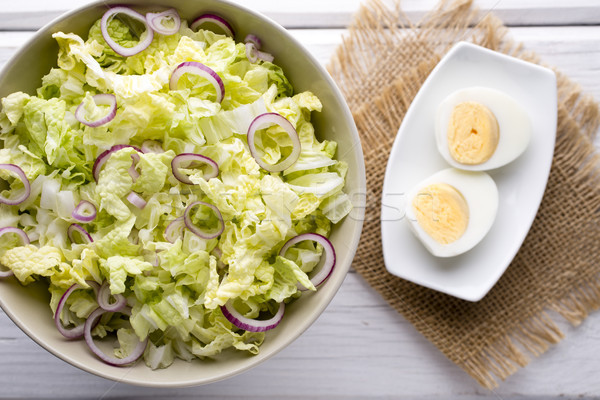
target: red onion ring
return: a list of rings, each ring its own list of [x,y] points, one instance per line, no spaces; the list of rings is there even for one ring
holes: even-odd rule
[[[144,154],[149,153],[155,153],[157,154],[164,153],[164,150],[161,143],[157,141],[151,140],[147,140],[143,142],[141,146],[141,150]]]
[[[135,153],[131,155],[132,160],[132,164],[128,171],[134,182],[139,178],[140,174],[137,170],[136,168],[137,164],[140,160],[140,157],[138,153]]]
[[[127,199],[131,204],[140,209],[142,209],[146,206],[147,202],[140,196],[136,193],[134,192],[130,192],[127,197]]]
[[[95,205],[90,202],[85,200],[81,200],[75,208],[71,214],[74,219],[80,222],[87,223],[91,222],[96,218],[97,212]]]
[[[260,167],[270,172],[280,172],[288,168],[298,160],[301,152],[301,144],[297,133],[293,126],[286,118],[279,114],[275,113],[265,113],[256,117],[252,122],[249,127],[247,135],[247,140],[250,152],[253,157]],[[257,131],[273,124],[277,125],[284,129],[292,141],[293,149],[291,154],[282,161],[272,165],[265,162],[259,157],[255,142],[255,136]]]
[[[70,339],[77,339],[83,337],[84,333],[84,329],[85,323],[72,328],[68,328],[64,327],[60,318],[67,300],[74,291],[78,289],[85,289],[81,285],[77,284],[73,284],[63,295],[59,301],[55,314],[54,318],[55,324],[58,330],[65,338]],[[93,281],[86,281],[95,292],[97,292],[99,287],[97,283]]]
[[[213,14],[202,14],[191,22],[190,29],[196,31],[198,27],[208,22],[212,23],[218,26],[226,35],[231,37],[235,37],[235,32],[230,23],[220,16]]]
[[[218,247],[216,247],[212,250],[211,254],[214,255],[217,260],[217,268],[220,269],[224,269],[226,266],[226,264],[221,261],[222,254],[222,250]]]
[[[307,240],[314,241],[322,245],[325,255],[325,262],[319,271],[310,279],[311,283],[316,287],[323,283],[331,274],[336,264],[336,255],[335,250],[331,242],[325,237],[319,234],[313,233],[306,233],[297,236],[287,241],[280,251],[279,255],[284,257],[289,248],[298,243]],[[306,290],[303,286],[299,284],[299,290]]]
[[[183,235],[183,231],[185,227],[184,217],[182,216],[177,218],[170,223],[165,230],[164,235],[165,239],[171,243],[174,243],[177,239]]]
[[[176,9],[172,8],[165,11],[158,13],[146,13],[146,19],[151,29],[158,33],[163,35],[168,36],[172,35],[178,32],[180,28],[181,20],[179,15]],[[168,18],[172,18],[174,26],[171,28],[167,28],[163,25],[163,21],[170,19]]]
[[[245,53],[247,58],[249,62],[254,63],[258,62],[258,52],[257,48],[254,43],[249,42],[245,44]]]
[[[95,180],[97,183],[99,178],[100,172],[103,166],[108,159],[111,154],[115,152],[124,148],[132,148],[141,153],[141,150],[135,146],[127,145],[119,144],[121,145],[113,145],[110,149],[103,152],[97,157],[94,163],[92,172]]]
[[[127,304],[127,300],[122,294],[112,295],[110,291],[110,286],[106,280],[99,289],[97,296],[97,300],[99,307],[105,311],[112,312],[118,312],[122,310]],[[111,296],[115,300],[111,303]]]
[[[268,62],[273,62],[274,60],[274,56],[269,53],[260,51],[257,52],[257,57],[262,60]]]
[[[99,307],[89,315],[84,326],[84,337],[88,346],[93,353],[104,362],[113,366],[122,366],[131,364],[139,359],[143,355],[148,343],[148,339],[139,342],[139,343],[128,357],[121,359],[115,357],[111,357],[107,355],[100,349],[96,345],[91,332],[94,325],[106,311]],[[122,312],[130,315],[130,309],[123,309]]]
[[[76,223],[73,223],[68,227],[67,234],[72,243],[83,244],[88,244],[93,242],[93,240],[91,236],[83,227]],[[84,241],[84,243],[77,243],[74,235],[76,232],[79,233]]]
[[[157,252],[154,252],[150,253],[146,253],[144,256],[145,261],[149,262],[154,267],[156,267],[160,265],[160,260]]]
[[[260,49],[262,45],[260,38],[253,34],[249,34],[245,37],[244,41],[247,45],[247,43],[252,43],[257,48],[255,49]]]
[[[225,305],[220,307],[224,316],[234,325],[240,329],[252,332],[262,332],[270,330],[276,327],[282,320],[285,310],[285,305],[283,302],[279,303],[279,308],[276,314],[271,318],[267,320],[258,320],[246,318],[242,315],[234,308],[231,299]]]
[[[27,234],[22,229],[14,227],[5,227],[0,229],[0,237],[8,233],[14,233],[18,235],[21,240],[24,246],[30,244],[30,240]],[[11,270],[4,271],[0,269],[0,278],[6,278],[14,275],[13,271]]]
[[[113,7],[115,8],[110,8],[106,11],[101,20],[101,29],[102,35],[107,44],[118,54],[125,57],[132,56],[139,53],[147,48],[153,40],[154,32],[149,26],[144,15],[138,13],[130,8],[124,7]],[[124,47],[115,42],[110,36],[108,32],[108,25],[112,17],[118,14],[124,14],[143,23],[146,28],[147,36],[136,45],[130,48]]]
[[[184,212],[184,218],[185,226],[193,233],[203,239],[212,239],[218,237],[223,232],[224,228],[224,223],[223,218],[220,212],[217,207],[211,204],[200,201],[196,201],[188,205]],[[198,205],[205,206],[210,208],[216,215],[220,222],[220,226],[217,232],[212,233],[208,233],[203,231],[197,227],[192,223],[190,213],[192,208]]]
[[[200,76],[208,80],[212,84],[215,89],[217,98],[216,99],[216,103],[221,103],[224,97],[225,91],[224,83],[218,74],[210,68],[199,62],[190,61],[188,62],[184,62],[179,64],[172,73],[169,84],[170,90],[177,90],[177,85],[179,80],[184,74],[189,73]]]
[[[219,168],[217,163],[210,158],[199,154],[191,153],[183,153],[174,157],[171,163],[172,171],[175,178],[184,183],[189,184],[193,184],[189,177],[182,172],[181,173],[182,164],[189,162],[198,162],[209,166],[209,171],[205,174],[203,174],[203,178],[208,181],[210,179],[217,177],[219,173]]]
[[[93,121],[89,121],[85,118],[84,114],[85,110],[83,101],[77,108],[74,115],[77,120],[81,123],[88,126],[93,127],[97,127],[105,124],[113,120],[116,115],[117,109],[117,103],[115,95],[111,94],[97,94],[92,97],[96,105],[105,105],[110,107],[107,115],[98,119]]]
[[[31,190],[30,183],[26,175],[22,169],[18,166],[13,164],[0,164],[0,170],[6,170],[16,174],[23,184],[24,188],[23,193],[19,194],[16,198],[12,199],[0,196],[0,203],[11,205],[17,205],[25,201],[29,197]]]

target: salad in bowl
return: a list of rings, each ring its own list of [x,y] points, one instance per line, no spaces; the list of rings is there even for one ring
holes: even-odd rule
[[[247,33],[241,41],[232,24],[218,13],[206,12],[186,22],[175,8],[142,12],[135,7],[115,6],[108,8],[83,36],[63,30],[52,34],[58,46],[57,65],[45,74],[35,94],[16,91],[0,99],[0,175],[4,185],[0,194],[0,274],[5,280],[15,279],[24,286],[38,281],[46,284],[56,329],[67,341],[83,340],[96,357],[111,366],[129,366],[142,358],[151,369],[168,368],[177,358],[188,361],[211,358],[228,349],[257,355],[268,331],[285,322],[285,306],[323,286],[336,266],[336,250],[328,238],[333,226],[343,220],[353,208],[345,189],[348,164],[336,158],[337,142],[317,139],[311,118],[323,108],[322,100],[310,91],[296,92],[274,55],[262,48],[269,38]]]

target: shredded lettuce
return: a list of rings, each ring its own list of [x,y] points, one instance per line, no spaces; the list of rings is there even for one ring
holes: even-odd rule
[[[256,355],[266,335],[244,331],[229,323],[219,308],[229,301],[249,319],[275,311],[278,302],[288,302],[300,296],[298,285],[316,291],[309,277],[321,258],[322,248],[308,241],[291,248],[284,259],[277,254],[287,240],[306,231],[328,235],[332,227],[349,213],[353,205],[343,190],[347,166],[336,158],[336,142],[317,140],[310,116],[324,107],[318,97],[309,92],[296,93],[281,68],[272,62],[249,63],[244,44],[207,30],[192,32],[184,21],[179,32],[170,36],[156,35],[149,48],[129,58],[118,55],[103,40],[98,21],[91,28],[86,39],[72,33],[54,33],[58,46],[57,67],[48,71],[35,95],[18,92],[1,99],[0,122],[0,162],[20,165],[31,183],[31,196],[19,206],[0,205],[0,225],[24,229],[32,243],[23,247],[12,234],[0,237],[0,263],[11,270],[23,285],[40,279],[48,282],[53,313],[62,294],[75,282],[88,289],[73,292],[61,317],[65,324],[82,322],[98,305],[86,281],[108,282],[112,294],[124,294],[132,311],[127,325],[118,315],[103,317],[92,333],[102,336],[114,331],[118,339],[117,357],[127,357],[139,340],[150,339],[143,358],[151,369],[166,368],[176,359],[210,358],[230,348]],[[260,168],[248,150],[245,133],[256,116],[268,112],[280,113],[291,122],[300,137],[301,153],[297,162],[282,173],[270,173]],[[196,200],[216,205],[223,217],[224,229],[220,236],[206,241],[187,230],[172,243],[165,239],[166,227]],[[220,175],[207,181],[200,172],[190,169],[191,186],[174,179],[171,162],[178,153],[200,153],[218,162]],[[216,104],[213,87],[200,77],[184,75],[176,90],[169,90],[170,74],[179,63],[192,60],[201,62],[217,72],[225,84],[225,97]],[[89,244],[72,243],[66,232],[74,220],[70,213],[81,200],[91,201],[97,208],[97,218],[83,225],[95,240]],[[289,152],[288,135],[275,125],[257,139],[267,162],[275,162]],[[100,127],[88,127],[73,116],[81,103],[89,120],[105,115],[106,109],[93,103],[94,94],[114,93],[118,106],[115,118]],[[118,143],[140,147],[145,140],[159,141],[166,152],[141,154],[129,146],[110,154],[95,181],[91,171],[98,155]],[[108,31],[118,44],[129,47],[138,40],[125,23],[115,18],[109,23]],[[141,210],[125,199],[133,191],[148,202]],[[136,180],[130,173],[134,153],[138,155]],[[206,230],[217,229],[218,219],[205,219]]]

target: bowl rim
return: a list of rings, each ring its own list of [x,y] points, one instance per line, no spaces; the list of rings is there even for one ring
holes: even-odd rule
[[[330,292],[308,316],[302,320],[302,324],[296,326],[293,335],[289,335],[282,341],[281,345],[265,356],[256,358],[215,378],[188,380],[183,379],[175,382],[153,382],[150,377],[146,382],[128,378],[126,373],[119,378],[94,369],[85,363],[69,357],[62,354],[42,337],[26,328],[24,323],[3,300],[0,295],[0,307],[19,329],[40,346],[59,359],[85,372],[120,383],[126,383],[136,386],[169,388],[198,386],[224,380],[240,374],[249,370],[268,360],[286,348],[307,330],[320,317],[340,288],[350,268],[360,240],[365,216],[365,207],[354,207],[354,232],[351,241],[347,242],[347,246],[350,251],[347,265],[337,266],[336,270],[341,272],[333,273],[327,284],[335,286]],[[342,105],[343,118],[347,120],[349,128],[348,135],[354,144],[352,152],[357,161],[355,166],[358,179],[355,189],[358,194],[366,194],[366,177],[364,156],[360,139],[352,114],[341,91],[325,67],[321,65],[314,55],[310,52],[280,24],[269,17],[244,5],[227,0],[212,0],[236,9],[243,13],[249,14],[268,23],[289,41],[293,43],[306,59],[313,64],[327,84],[336,100]],[[24,54],[28,52],[30,48],[41,36],[53,33],[53,27],[59,23],[72,18],[88,10],[102,6],[109,8],[121,5],[134,7],[142,4],[129,4],[114,0],[95,0],[64,13],[54,18],[39,29],[15,51],[0,69],[0,77],[6,74],[11,64]],[[159,5],[161,0],[149,1],[142,6]],[[117,370],[126,371],[128,367]],[[202,3],[197,5],[201,9]],[[166,4],[171,0],[165,0]]]

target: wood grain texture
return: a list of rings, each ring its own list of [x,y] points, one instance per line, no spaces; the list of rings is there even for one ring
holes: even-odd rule
[[[347,277],[338,294],[325,312],[305,334],[274,358],[244,374],[225,381],[201,387],[165,390],[141,388],[115,383],[83,372],[52,356],[27,337],[0,310],[0,398],[97,398],[258,399],[439,399],[519,399],[600,398],[600,314],[594,314],[576,329],[560,322],[567,338],[503,383],[496,392],[488,392],[480,387],[418,334],[413,327],[391,309],[355,272]],[[518,27],[511,30],[515,39],[522,41],[546,61],[569,75],[600,102],[600,18],[596,1],[575,0],[568,3],[556,1],[549,2],[507,0],[498,2],[495,10],[512,25],[561,25],[575,23],[589,26]],[[346,25],[359,0],[325,2],[313,0],[296,3],[271,0],[254,0],[243,3],[266,12],[286,25],[312,29],[295,29],[291,31],[324,65],[342,39],[345,29],[331,29]],[[34,29],[54,15],[85,1],[67,0],[43,1],[29,0],[25,2],[5,2],[0,13],[0,29]],[[32,32],[0,31],[0,65],[4,64],[17,48],[32,36]],[[404,5],[416,15],[431,6],[433,1],[406,0]],[[492,7],[496,1],[481,1],[482,6]]]
[[[484,14],[492,10],[510,26],[595,24],[600,23],[600,6],[596,0],[573,0],[569,1],[557,0],[542,1],[538,0],[481,0],[476,2]],[[347,26],[362,0],[350,0],[340,1],[306,0],[298,2],[274,0],[232,0],[232,1],[261,12],[288,28],[342,28]],[[17,1],[3,0],[0,12],[0,30],[14,30],[37,29],[66,11],[89,3],[92,0],[35,0]],[[437,4],[437,0],[403,0],[403,9],[412,21],[417,21],[429,10]]]

